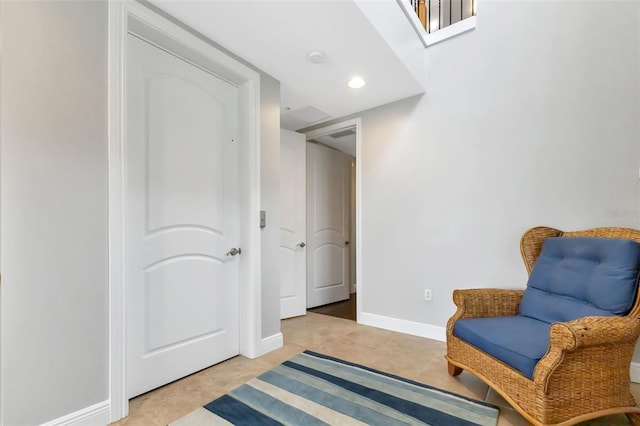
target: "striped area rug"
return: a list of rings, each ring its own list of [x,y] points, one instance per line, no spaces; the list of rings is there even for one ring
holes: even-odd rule
[[[241,425],[399,425],[471,425],[496,426],[499,412],[497,407],[409,380],[335,358],[309,351],[301,354],[241,386],[171,424],[175,426]]]

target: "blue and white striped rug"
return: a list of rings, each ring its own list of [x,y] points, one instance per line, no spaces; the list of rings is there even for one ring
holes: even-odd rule
[[[396,376],[314,352],[306,351],[171,424],[175,426],[241,425],[417,425],[471,425],[496,426],[499,412],[496,406],[468,398]]]

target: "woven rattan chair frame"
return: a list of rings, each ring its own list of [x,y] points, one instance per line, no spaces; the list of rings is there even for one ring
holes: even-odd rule
[[[640,410],[630,392],[630,365],[636,342],[640,333],[640,298],[637,293],[634,306],[628,316],[604,317],[588,317],[564,323],[554,323],[550,329],[550,348],[536,366],[532,380],[514,369],[453,335],[453,331],[456,321],[469,318],[516,315],[523,290],[486,289],[454,290],[453,297],[457,310],[447,323],[447,356],[449,374],[455,376],[466,370],[474,374],[494,389],[528,421],[535,425],[571,425],[587,420],[613,414],[626,413],[633,424],[640,425]],[[521,253],[529,274],[540,252],[544,239],[548,237],[593,237],[627,239],[640,242],[640,231],[626,228],[598,228],[574,232],[566,232],[546,227],[536,227],[525,232],[521,239]]]

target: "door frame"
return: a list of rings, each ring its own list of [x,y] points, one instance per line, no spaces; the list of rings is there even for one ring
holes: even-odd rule
[[[362,204],[362,190],[361,192],[362,183],[362,121],[360,117],[343,121],[311,130],[304,133],[307,141],[311,140],[315,138],[331,134],[351,128],[354,128],[356,133],[356,157],[355,161],[356,167],[356,180],[355,185],[356,197],[355,204],[356,250],[356,292],[357,296],[356,301],[356,322],[360,323],[362,310],[363,290],[364,286],[362,268],[362,234],[361,230]]]
[[[239,277],[239,322],[240,354],[250,358],[259,357],[261,349],[261,297],[259,212],[260,198],[260,74],[217,47],[138,2],[128,0],[108,2],[108,156],[109,232],[109,393],[111,422],[129,415],[125,373],[126,357],[125,343],[126,295],[124,281],[125,250],[124,243],[124,203],[126,191],[125,161],[126,133],[126,62],[127,34],[131,32],[207,71],[217,75],[239,88],[239,241],[243,251]]]

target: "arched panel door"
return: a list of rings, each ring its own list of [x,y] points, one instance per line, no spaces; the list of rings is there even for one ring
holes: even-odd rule
[[[286,318],[304,315],[306,311],[306,185],[306,143],[304,135],[282,129],[281,134],[280,165],[280,312],[281,318]]]
[[[195,66],[134,36],[128,35],[126,168],[125,235],[126,362],[127,396],[132,397],[234,356],[239,352],[238,282],[240,256],[227,255],[238,243],[237,209],[238,153],[238,88]]]
[[[319,144],[307,143],[307,150],[307,308],[349,299],[349,268],[350,202],[351,157],[343,153]]]

